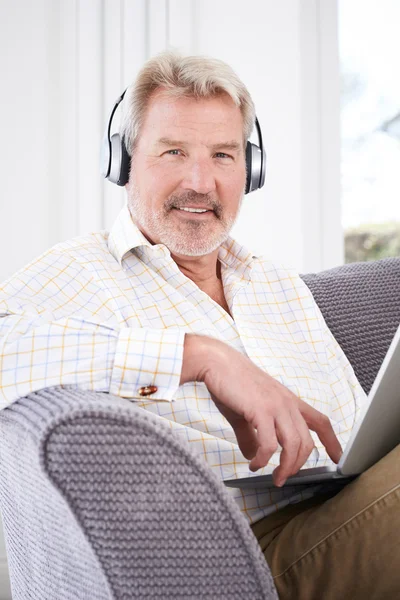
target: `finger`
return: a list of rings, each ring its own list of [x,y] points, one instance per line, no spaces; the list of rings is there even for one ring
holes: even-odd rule
[[[268,418],[257,426],[258,449],[256,454],[249,466],[250,470],[253,472],[267,465],[274,452],[276,452],[278,445],[278,441],[276,435],[274,420],[272,418]]]
[[[291,476],[298,472],[305,463],[309,457],[314,447],[314,442],[312,438],[308,427],[304,419],[299,411],[295,410],[291,413],[292,419],[298,431],[301,438],[301,445],[300,443],[297,459],[295,462]]]
[[[303,401],[299,400],[302,406],[299,407],[302,415],[306,423],[310,429],[316,432],[321,442],[325,447],[331,459],[336,463],[338,463],[343,452],[342,448],[339,441],[336,436],[329,418]]]
[[[279,466],[275,470],[273,474],[275,485],[283,485],[283,483],[293,471],[293,467],[297,459],[299,448],[302,440],[289,412],[284,418],[280,417],[276,424],[276,428],[278,440],[282,447]]]
[[[231,424],[233,429],[240,449],[244,457],[249,460],[253,458],[256,454],[258,449],[259,444],[257,434],[252,425],[244,420],[233,421]]]

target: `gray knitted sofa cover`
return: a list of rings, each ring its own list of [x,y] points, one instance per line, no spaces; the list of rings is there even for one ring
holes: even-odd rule
[[[240,599],[277,598],[268,567],[248,524],[221,484],[201,459],[171,433],[169,427],[128,401],[102,393],[87,392],[69,387],[50,388],[33,393],[0,412],[0,499],[14,600],[96,600],[146,598],[225,598]],[[346,266],[303,277],[317,301],[334,335],[345,351],[365,389],[369,389],[400,320],[400,258]]]
[[[169,427],[128,401],[111,395],[60,386],[32,393],[0,413],[0,503],[2,508],[13,600],[86,600],[176,598],[277,599],[276,593],[266,561],[250,528],[224,487],[199,456],[172,434]]]
[[[389,258],[376,261],[349,264],[314,274],[302,275],[303,279],[311,291],[330,329],[352,365],[359,381],[368,394],[398,326],[400,322],[400,258]]]

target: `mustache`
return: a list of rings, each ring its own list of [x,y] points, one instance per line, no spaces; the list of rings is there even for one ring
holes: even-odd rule
[[[193,203],[198,204],[209,210],[213,210],[217,217],[221,216],[223,211],[222,206],[218,201],[210,196],[210,194],[200,194],[190,191],[179,196],[175,195],[171,196],[164,204],[165,211],[168,212],[174,208],[184,208]]]

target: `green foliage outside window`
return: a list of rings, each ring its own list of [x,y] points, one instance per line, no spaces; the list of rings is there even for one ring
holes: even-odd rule
[[[367,224],[354,228],[345,231],[345,263],[364,261],[377,260],[383,258],[400,256],[400,222],[387,222],[389,223],[371,224]]]

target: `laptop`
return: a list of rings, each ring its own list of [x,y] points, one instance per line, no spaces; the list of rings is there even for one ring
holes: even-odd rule
[[[354,427],[350,438],[344,450],[338,465],[333,464],[328,466],[305,468],[288,478],[283,487],[287,485],[301,485],[326,481],[352,479],[363,472],[376,463],[400,443],[400,324],[380,368],[358,420]],[[224,480],[225,485],[229,487],[259,489],[274,487],[272,474]]]

